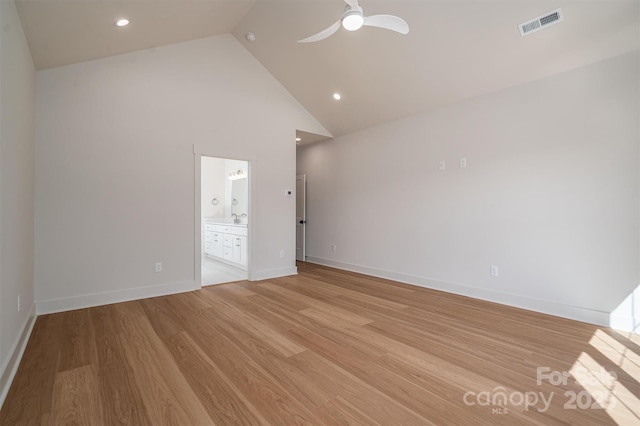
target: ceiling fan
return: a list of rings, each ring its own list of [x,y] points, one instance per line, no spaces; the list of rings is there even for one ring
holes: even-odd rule
[[[337,32],[341,25],[348,31],[355,31],[361,28],[363,25],[388,29],[406,35],[409,31],[409,26],[403,19],[392,15],[380,15],[364,16],[362,7],[360,7],[357,0],[344,0],[347,4],[340,19],[329,27],[311,36],[298,41],[302,43],[316,42],[327,38]]]

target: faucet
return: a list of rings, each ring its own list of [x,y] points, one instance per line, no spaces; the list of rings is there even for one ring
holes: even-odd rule
[[[240,222],[240,220],[237,214],[233,213],[232,212],[231,216],[234,217],[234,224],[239,224]]]

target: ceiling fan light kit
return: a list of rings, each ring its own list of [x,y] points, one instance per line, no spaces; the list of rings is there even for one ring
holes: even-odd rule
[[[340,26],[349,31],[355,31],[359,29],[363,26],[368,26],[382,28],[394,31],[404,35],[409,32],[409,26],[403,19],[392,15],[374,15],[366,17],[363,14],[363,9],[359,5],[357,0],[344,0],[347,4],[342,15],[339,20],[327,28],[307,38],[297,41],[301,43],[307,43],[319,41],[329,37],[339,30]]]
[[[342,19],[342,25],[345,30],[351,31],[355,31],[359,29],[363,26],[365,21],[362,12],[362,8],[357,8],[360,10],[351,10],[349,6],[347,6],[348,12],[346,12]]]

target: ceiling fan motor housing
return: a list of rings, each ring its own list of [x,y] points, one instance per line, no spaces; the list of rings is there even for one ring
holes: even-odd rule
[[[364,22],[363,11],[359,5],[357,8],[353,9],[348,5],[345,7],[345,11],[341,20],[343,28],[349,31],[355,31],[359,29],[363,26]]]

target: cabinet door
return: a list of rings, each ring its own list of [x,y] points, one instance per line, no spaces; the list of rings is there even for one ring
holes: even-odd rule
[[[223,258],[226,260],[233,261],[233,249],[230,247],[223,247]]]
[[[223,241],[222,234],[215,232],[213,235],[212,247],[213,255],[222,258],[224,253],[223,252],[223,246],[224,242]]]
[[[234,235],[233,244],[233,261],[244,266],[248,265],[247,264],[247,236],[240,236]]]
[[[206,254],[213,255],[213,243],[212,245],[213,239],[213,232],[209,231],[205,231],[205,233],[204,250]]]
[[[223,235],[224,247],[232,248],[234,243],[234,236],[230,234],[221,234]]]

